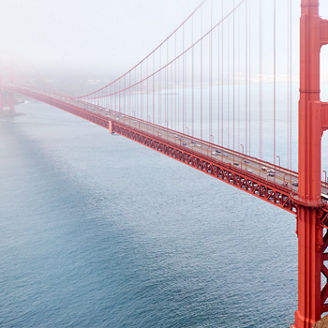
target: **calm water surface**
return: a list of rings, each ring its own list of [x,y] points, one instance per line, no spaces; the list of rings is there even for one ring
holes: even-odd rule
[[[17,110],[25,115],[10,119],[0,119],[0,167],[1,177],[0,202],[0,327],[108,327],[112,328],[191,327],[287,327],[293,319],[297,301],[297,241],[295,233],[295,219],[285,212],[160,154],[121,137],[110,136],[105,130],[46,105],[30,103],[19,106]]]

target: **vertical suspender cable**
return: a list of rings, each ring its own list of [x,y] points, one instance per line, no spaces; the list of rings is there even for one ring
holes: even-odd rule
[[[118,110],[121,114],[121,92],[119,92],[118,97],[118,108],[119,106]],[[120,81],[119,79],[118,84],[118,89],[120,90],[121,79]]]
[[[144,110],[143,105],[144,90],[143,89],[144,83],[141,83],[139,92],[138,93],[140,99],[140,103],[141,119],[143,119]],[[141,63],[140,68],[140,80],[143,80],[143,76],[142,74],[143,68],[142,70],[143,63]]]
[[[174,113],[175,119],[174,117],[175,130],[177,130],[177,61],[174,62],[175,70],[174,68],[175,83],[174,81],[175,91],[174,96],[175,100],[174,111],[176,112]],[[175,58],[177,55],[177,37],[175,33]]]
[[[292,0],[288,0],[288,5],[287,20],[288,30],[287,47],[288,51],[287,58],[287,73],[288,77],[287,84],[287,137],[287,165],[289,169],[292,169]]]
[[[115,94],[114,99],[114,110],[117,111],[117,98],[116,94],[117,84],[114,84],[114,90]],[[105,106],[107,109],[109,104],[108,103],[110,100],[110,96],[106,95],[105,98],[106,96],[105,101]]]
[[[162,92],[162,70],[160,70],[158,74],[159,81],[157,82],[159,83],[158,90],[158,122],[159,126],[161,124],[162,116],[162,96],[161,98]],[[159,67],[163,66],[162,65],[162,47],[160,47],[159,50]]]
[[[168,127],[168,77],[169,67],[166,67],[165,72],[165,125],[167,129]],[[168,58],[169,48],[169,44],[167,41],[167,47],[166,60],[166,64],[168,64]]]
[[[213,127],[212,123],[213,119],[213,103],[212,105],[213,99],[213,80],[212,82],[213,76],[212,68],[213,64],[212,61],[213,55],[212,50],[213,42],[213,38],[212,31],[209,36],[209,141],[213,143],[212,137],[213,139]],[[213,1],[211,0],[210,13],[211,17],[210,19],[211,25],[211,29],[213,25]]]
[[[252,113],[252,102],[251,104],[252,99],[251,92],[252,88],[251,77],[252,72],[251,70],[252,66],[251,64],[252,54],[251,52],[252,48],[251,44],[252,38],[252,21],[251,17],[252,9],[251,3],[252,4],[251,0],[249,0],[248,11],[248,34],[249,32],[248,41],[248,134],[249,132],[248,139],[249,144],[248,147],[248,153],[250,156],[251,152],[251,145],[252,139],[251,141],[252,131],[251,127]]]
[[[221,70],[220,51],[220,27],[218,27],[217,40],[218,38],[217,45],[218,58],[217,67],[218,67],[217,72],[217,82],[218,86],[217,91],[217,107],[218,111],[217,116],[217,132],[218,144],[221,145],[222,145],[220,137],[220,93],[220,74],[222,74]],[[218,15],[220,18],[220,6],[218,9]]]
[[[192,61],[191,66],[192,84],[192,122],[192,129],[191,133],[193,137],[194,135],[194,114],[195,105],[194,100],[195,102],[194,95],[194,46],[192,49]],[[192,17],[191,25],[192,23],[191,31],[192,29],[191,39],[192,45],[194,41],[194,17]]]
[[[287,106],[286,117],[287,121],[286,130],[286,134],[287,162],[287,167],[290,168],[290,144],[289,146],[290,139],[290,135],[289,137],[290,131],[290,124],[291,122],[289,121],[290,117],[290,66],[289,68],[290,62],[290,25],[289,21],[290,15],[290,1],[288,1],[288,7],[286,19],[287,27],[287,73],[286,90]]]
[[[182,58],[182,125],[183,133],[185,133],[185,126],[186,122],[185,113],[185,59],[186,55],[183,55]],[[183,25],[182,32],[183,36],[181,37],[183,38],[182,43],[183,53],[185,50],[185,25]]]
[[[241,71],[240,73],[241,65],[240,61],[241,55],[241,49],[240,42],[241,44],[240,32],[241,34],[240,27],[240,18],[241,20],[240,14],[240,10],[238,13],[237,36],[238,34],[238,106],[237,104],[238,110],[238,119],[237,134],[237,138],[238,150],[240,146],[240,87]],[[263,0],[259,0],[261,1]]]
[[[134,115],[132,116],[137,117],[139,116],[138,99],[137,98],[137,90],[138,92],[137,88],[138,86],[136,85],[137,77],[137,67],[135,70],[134,79],[134,83],[135,85],[133,89],[134,97],[133,96],[134,102],[134,106],[133,106],[134,108],[133,109]]]
[[[224,146],[224,141],[223,136],[224,136],[223,132],[224,122],[223,123],[224,115],[224,98],[223,85],[223,81],[224,61],[224,47],[223,45],[224,29],[222,24],[221,29],[221,145]],[[223,20],[224,14],[224,10],[223,1],[225,0],[221,0],[221,20]]]
[[[146,83],[146,89],[147,97],[146,102],[147,100],[146,105],[146,121],[149,121],[149,78],[147,78]],[[147,60],[146,73],[148,77],[149,71],[149,61]]]
[[[180,67],[179,60],[177,60],[177,93],[177,127],[180,132]]]
[[[245,153],[248,153],[248,3],[246,0],[245,5]]]
[[[262,76],[263,74],[263,34],[262,29],[263,25],[262,14],[263,14],[262,9],[262,0],[259,0],[259,156],[261,160],[263,157],[263,80]]]
[[[233,27],[232,31],[233,35],[232,40],[233,45],[232,48],[233,53],[232,57],[233,63],[233,71],[232,76],[233,74],[232,85],[232,103],[233,119],[232,117],[233,124],[232,129],[233,127],[233,142],[232,146],[233,150],[236,150],[235,141],[235,117],[235,82],[236,84],[235,77],[235,11],[233,14]],[[233,5],[235,8],[235,0],[233,1]]]
[[[152,78],[153,85],[152,90],[153,95],[152,100],[153,100],[152,117],[152,122],[154,125],[155,121],[155,73]],[[155,70],[155,54],[157,53],[154,53],[153,56],[153,73]]]
[[[200,44],[200,139],[204,138],[203,137],[203,39],[201,39]],[[203,12],[201,9],[201,35],[203,35]]]
[[[230,46],[231,48],[230,41],[230,20],[228,20],[227,23],[227,45],[226,43],[227,49],[227,72],[226,76],[227,80],[227,105],[227,147],[230,148]]]
[[[171,100],[171,129],[174,129],[174,117],[175,99],[175,95],[174,91],[175,85],[175,66],[173,65],[171,65]],[[173,45],[173,49],[174,49],[174,43]],[[173,52],[174,50],[172,50],[172,54]]]
[[[289,93],[290,97],[289,104],[290,108],[289,111],[290,115],[289,120],[290,124],[289,128],[290,128],[289,138],[290,137],[289,143],[290,151],[289,149],[290,154],[290,158],[289,167],[292,171],[293,167],[293,148],[292,150],[293,144],[293,140],[292,142],[293,134],[293,111],[292,113],[293,105],[293,89],[292,85],[293,73],[293,50],[292,39],[293,31],[292,18],[293,20],[292,0],[290,0],[289,3],[290,10],[289,15],[289,40],[290,44],[289,46],[290,50],[290,54],[289,61],[290,59],[289,68],[289,80],[290,88]]]
[[[274,166],[276,163],[276,0],[274,0],[273,17],[273,68],[273,158],[274,156],[273,160]]]
[[[128,92],[129,104],[129,109],[128,114],[131,115],[131,107],[132,109],[131,102],[131,89],[130,87]],[[129,87],[131,84],[131,72],[129,75]]]

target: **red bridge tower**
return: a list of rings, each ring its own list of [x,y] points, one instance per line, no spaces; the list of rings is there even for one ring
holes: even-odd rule
[[[300,85],[299,118],[299,181],[297,225],[298,245],[298,309],[295,315],[295,328],[312,328],[315,322],[319,320],[322,314],[328,311],[328,304],[324,304],[328,297],[328,270],[324,263],[328,258],[328,253],[325,253],[328,243],[328,234],[323,229],[320,221],[321,191],[321,139],[323,131],[328,129],[328,104],[320,102],[320,51],[322,46],[328,43],[328,21],[319,18],[319,0],[301,0],[302,10],[300,36]],[[325,285],[321,288],[321,272],[326,278]]]

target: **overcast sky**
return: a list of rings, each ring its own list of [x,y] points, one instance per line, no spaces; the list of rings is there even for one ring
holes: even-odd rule
[[[199,4],[201,0],[0,0],[0,64],[8,61],[16,65],[40,68],[44,67],[82,70],[94,70],[101,69],[115,75],[126,70],[150,51],[164,38]],[[328,1],[320,0],[324,6],[322,13],[328,18]],[[293,0],[295,5],[299,6],[300,0]]]
[[[8,60],[27,65],[37,65],[71,67],[86,69],[101,68],[106,69],[115,67],[115,71],[121,71],[129,67],[151,50],[179,24],[197,5],[201,0],[41,0],[0,0],[0,57],[2,61]]]

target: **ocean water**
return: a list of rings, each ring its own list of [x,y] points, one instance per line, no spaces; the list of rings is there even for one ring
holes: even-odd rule
[[[29,103],[17,107],[17,111],[24,114],[11,119],[0,118],[0,237],[0,327],[101,327],[120,328],[241,327],[287,327],[292,322],[297,304],[297,242],[294,217],[277,208],[171,159],[126,139],[109,135],[107,131],[66,113],[43,104]]]

